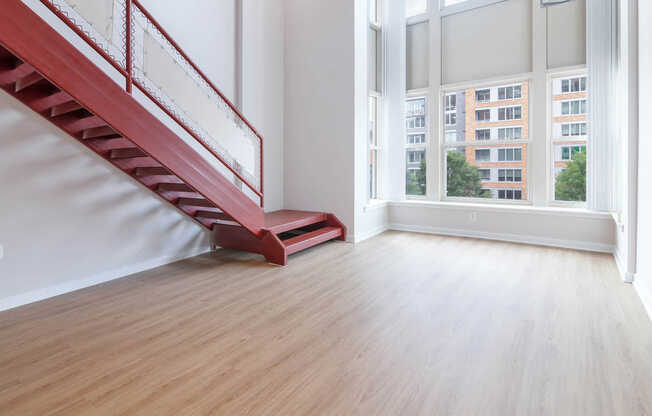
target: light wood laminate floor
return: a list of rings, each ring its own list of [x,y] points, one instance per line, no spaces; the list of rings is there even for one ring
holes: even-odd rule
[[[292,257],[287,268],[269,266],[256,256],[228,251],[213,253],[0,314],[0,415],[368,415],[652,415],[652,326],[631,285],[622,283],[610,255],[478,240],[389,232],[357,245],[332,242]]]

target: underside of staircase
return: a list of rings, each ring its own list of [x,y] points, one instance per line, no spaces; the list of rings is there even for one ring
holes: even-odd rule
[[[214,245],[262,254],[270,263],[286,265],[289,255],[333,239],[346,240],[346,228],[334,215],[326,213],[284,210],[267,213],[220,173],[191,147],[175,134],[37,15],[18,0],[4,0],[0,12],[0,88],[45,118],[185,214],[212,231]]]

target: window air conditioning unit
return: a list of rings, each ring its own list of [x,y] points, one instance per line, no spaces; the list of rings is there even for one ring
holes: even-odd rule
[[[571,0],[539,0],[541,1],[541,5],[542,7],[546,7],[559,4],[566,3],[570,1]]]

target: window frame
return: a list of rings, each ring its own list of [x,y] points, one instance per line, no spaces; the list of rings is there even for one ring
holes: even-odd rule
[[[368,37],[367,41],[371,44],[372,38],[369,31],[376,31],[376,46],[377,50],[376,63],[376,75],[375,90],[369,86],[369,80],[367,80],[367,106],[369,111],[371,98],[375,99],[376,104],[375,143],[370,143],[369,137],[366,137],[367,157],[366,171],[368,176],[367,181],[367,202],[382,200],[383,194],[383,178],[385,174],[383,170],[385,156],[384,151],[383,114],[384,99],[383,94],[385,81],[384,64],[386,43],[382,24],[383,0],[369,0],[367,3]],[[376,16],[371,17],[371,7],[372,1],[376,7]],[[375,154],[375,162],[372,173],[370,169],[372,165],[371,158]],[[367,123],[371,123],[371,117],[368,113]]]

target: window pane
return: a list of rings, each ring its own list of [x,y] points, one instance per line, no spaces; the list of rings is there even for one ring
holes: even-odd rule
[[[586,76],[576,76],[568,78],[553,78],[551,91],[553,104],[552,109],[552,160],[554,176],[552,186],[554,190],[554,199],[558,201],[579,202],[586,202],[586,163],[587,125]],[[564,124],[562,116],[572,115],[575,122]]]
[[[378,153],[377,149],[378,143],[378,139],[377,135],[378,131],[377,127],[378,123],[378,98],[371,96],[369,99],[369,134],[368,142],[369,154],[369,199],[376,199],[378,196]]]
[[[425,149],[419,150],[407,150],[406,159],[406,194],[413,196],[423,196],[426,192],[426,166]]]
[[[517,84],[493,87],[489,85],[478,88],[468,88],[457,92],[457,123],[454,136],[452,128],[445,130],[447,140],[444,145],[446,179],[444,192],[447,197],[499,199],[499,191],[503,191],[503,199],[527,198],[527,168],[526,157],[527,143],[496,144],[496,140],[527,140],[526,134],[528,102],[521,97],[526,94],[528,82]],[[484,140],[488,143],[468,144],[469,142]],[[457,141],[466,143],[455,144],[453,137],[457,137]],[[505,99],[516,100],[506,104]],[[488,127],[484,122],[492,122]]]

